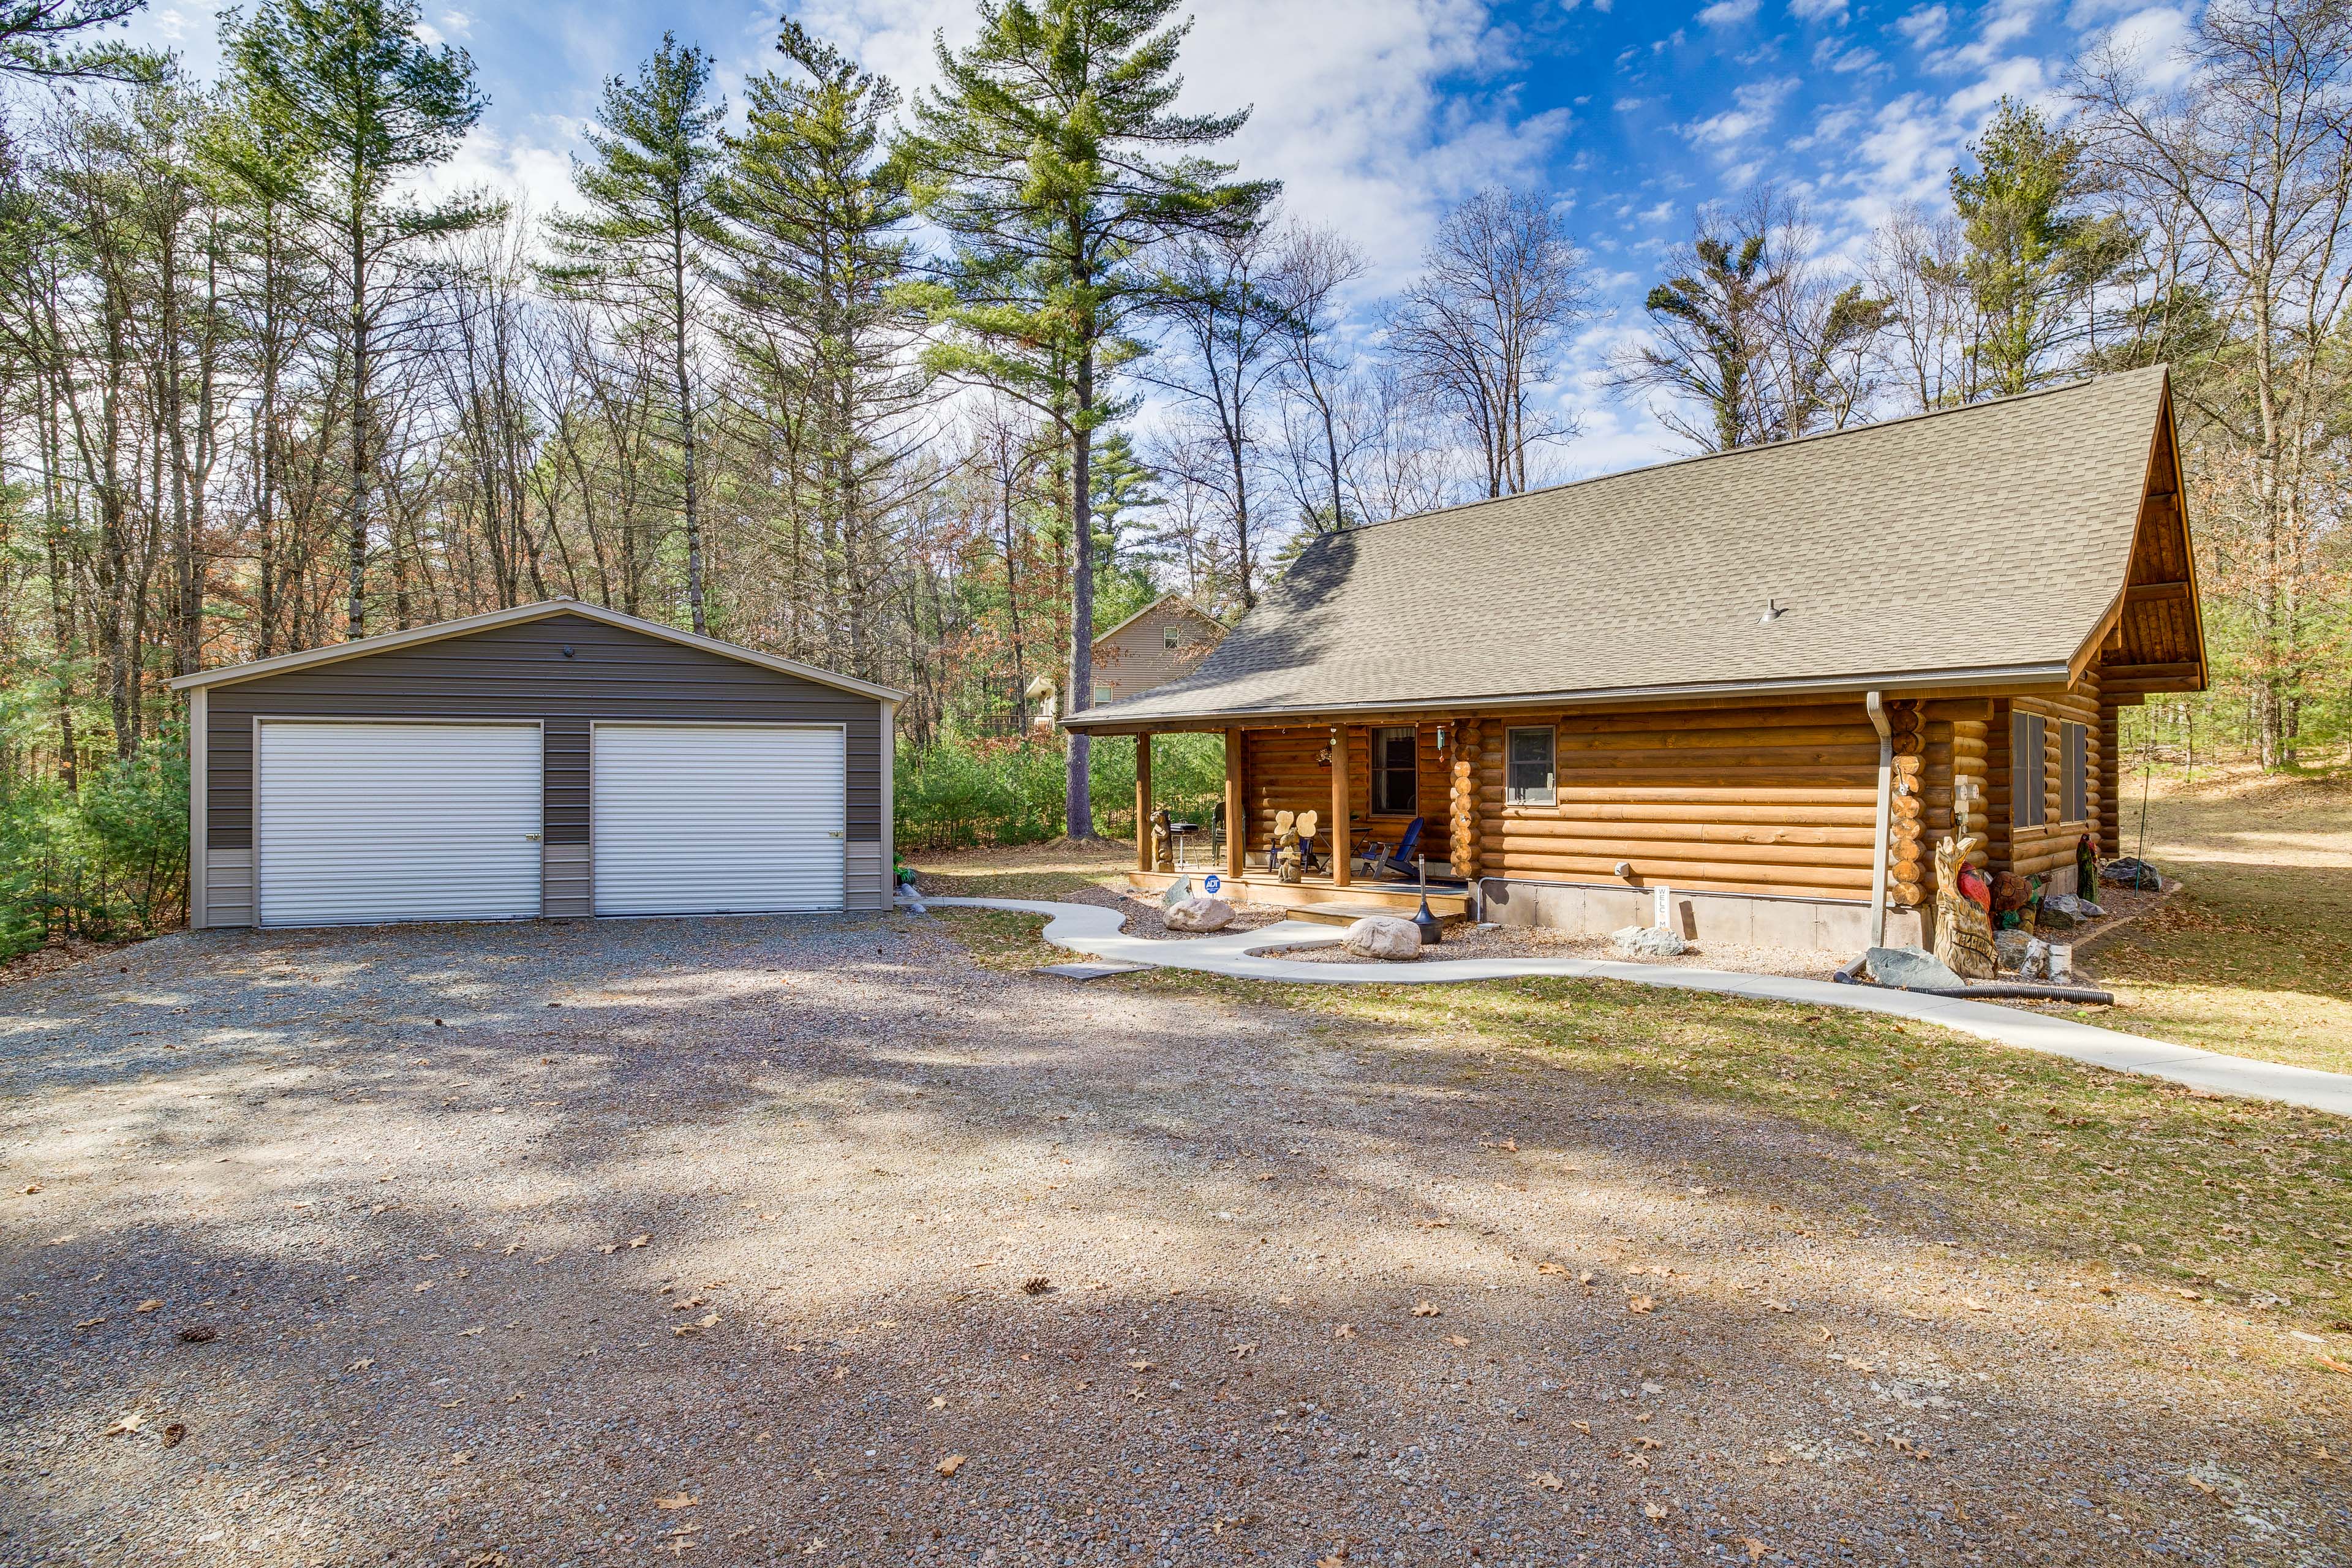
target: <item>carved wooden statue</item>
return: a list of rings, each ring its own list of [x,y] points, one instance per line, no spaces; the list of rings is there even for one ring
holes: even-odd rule
[[[1287,884],[1297,884],[1302,879],[1302,862],[1299,834],[1297,830],[1295,815],[1284,809],[1276,813],[1275,821],[1276,852],[1275,867],[1277,881]]]
[[[1171,816],[1168,810],[1163,807],[1153,812],[1151,819],[1151,853],[1153,868],[1158,871],[1172,873],[1175,868],[1172,847]]]
[[[1997,974],[1996,952],[1989,918],[1983,909],[1959,889],[1958,876],[1977,841],[1973,837],[1956,838],[1948,836],[1938,845],[1935,854],[1936,910],[1935,956],[1965,980],[1990,980]]]

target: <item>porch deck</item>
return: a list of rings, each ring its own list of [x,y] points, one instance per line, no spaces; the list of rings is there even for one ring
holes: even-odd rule
[[[1417,910],[1421,895],[1417,884],[1356,879],[1345,886],[1336,885],[1328,876],[1307,876],[1297,884],[1281,882],[1274,874],[1264,870],[1245,871],[1237,876],[1214,866],[1192,866],[1176,872],[1129,871],[1129,885],[1143,892],[1160,893],[1181,877],[1191,877],[1197,888],[1205,877],[1215,874],[1221,880],[1221,894],[1239,900],[1288,908],[1302,919],[1345,924],[1371,914],[1410,917]],[[1470,898],[1467,889],[1432,887],[1427,897],[1432,913],[1444,925],[1459,924],[1468,921]]]

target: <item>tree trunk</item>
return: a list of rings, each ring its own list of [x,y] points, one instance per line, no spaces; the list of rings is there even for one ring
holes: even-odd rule
[[[1074,376],[1075,411],[1072,431],[1071,626],[1069,648],[1070,685],[1066,711],[1074,716],[1091,707],[1094,576],[1094,553],[1090,489],[1091,407],[1094,388],[1091,342],[1080,346]],[[1096,836],[1090,800],[1090,736],[1074,731],[1068,739],[1066,760],[1066,832],[1072,839],[1091,839]]]
[[[350,494],[346,520],[348,604],[347,639],[356,640],[365,636],[365,581],[368,524],[367,509],[370,475],[367,440],[372,416],[368,379],[370,372],[366,289],[366,237],[360,196],[355,184],[346,234],[350,247],[351,279],[349,320],[352,361]]]
[[[695,417],[688,366],[684,219],[676,216],[671,232],[673,257],[673,359],[682,461],[682,500],[688,553],[688,594],[692,630],[698,635],[707,635],[704,597],[702,544],[698,505]]]

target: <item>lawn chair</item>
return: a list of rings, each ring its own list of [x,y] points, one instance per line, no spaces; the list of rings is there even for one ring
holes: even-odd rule
[[[1416,816],[1411,822],[1393,853],[1382,856],[1376,854],[1368,870],[1371,875],[1387,875],[1392,873],[1400,879],[1410,879],[1416,876],[1413,861],[1424,826],[1424,819]]]

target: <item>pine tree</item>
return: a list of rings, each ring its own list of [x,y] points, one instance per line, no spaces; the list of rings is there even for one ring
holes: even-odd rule
[[[2076,369],[2071,348],[2087,337],[2095,321],[2094,293],[2131,264],[2137,244],[2120,216],[2093,215],[2084,209],[2097,188],[2082,147],[2074,136],[2053,131],[2036,110],[2004,97],[1987,129],[1971,148],[1978,172],[1953,169],[1949,183],[1967,248],[1957,280],[1974,303],[1980,333],[1973,349],[1982,390],[1992,395],[2009,395]]]
[[[420,14],[415,0],[267,0],[250,22],[233,20],[224,31],[228,58],[251,92],[253,110],[310,160],[313,170],[300,202],[341,292],[349,408],[347,495],[345,504],[349,637],[364,636],[366,569],[377,432],[375,377],[410,271],[406,260],[420,244],[478,226],[499,216],[499,206],[472,195],[436,205],[421,205],[402,193],[403,184],[450,158],[488,104],[475,88],[470,56],[450,45],[432,49],[419,37]]]
[[[1189,233],[1222,234],[1252,222],[1276,191],[1272,182],[1228,182],[1232,168],[1202,154],[1240,130],[1248,111],[1216,116],[1174,113],[1176,58],[1190,23],[1169,24],[1173,0],[981,0],[978,40],[960,52],[935,42],[942,83],[916,104],[913,126],[895,149],[917,211],[953,240],[944,281],[927,296],[933,318],[951,331],[929,355],[934,369],[999,387],[1057,421],[1070,456],[1066,506],[1074,518],[1088,510],[1094,432],[1120,407],[1105,384],[1140,350],[1127,331],[1151,301],[1149,247]],[[1071,713],[1090,706],[1095,552],[1090,525],[1073,528],[1067,689]],[[1066,763],[1066,830],[1073,838],[1093,837],[1087,736],[1072,736]]]
[[[607,79],[596,126],[585,134],[594,159],[574,161],[573,185],[587,205],[585,212],[553,216],[547,227],[560,261],[543,271],[556,287],[654,317],[667,342],[673,400],[670,413],[680,467],[681,514],[687,545],[688,596],[693,631],[706,633],[696,398],[692,370],[698,286],[717,228],[710,187],[722,153],[717,135],[726,105],[710,98],[711,59],[667,33],[655,55],[642,65],[635,79]]]
[[[879,521],[898,500],[891,487],[906,456],[900,437],[925,384],[907,365],[906,346],[919,319],[898,291],[908,269],[907,195],[881,155],[887,119],[897,100],[893,86],[788,19],[776,47],[795,69],[754,77],[747,85],[748,110],[743,135],[723,137],[730,162],[714,187],[714,204],[726,221],[730,294],[740,315],[733,344],[777,408],[792,410],[798,455],[793,479],[814,510],[827,604],[838,612],[827,639],[829,655],[861,675],[873,665],[871,587],[880,574]]]

